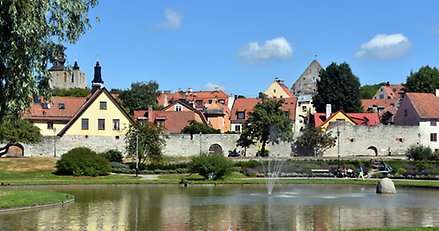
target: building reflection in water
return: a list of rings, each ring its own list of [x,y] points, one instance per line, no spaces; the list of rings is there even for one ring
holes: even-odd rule
[[[71,186],[67,187],[40,187],[41,190],[53,190],[74,194],[76,199],[75,203],[49,208],[8,213],[0,213],[0,230],[169,230],[335,230],[368,227],[439,226],[439,196],[436,191],[428,190],[417,191],[412,189],[399,190],[397,195],[387,196],[375,194],[372,186],[368,188],[339,186],[282,186],[271,196],[267,196],[263,186],[191,186],[186,188],[174,186]]]

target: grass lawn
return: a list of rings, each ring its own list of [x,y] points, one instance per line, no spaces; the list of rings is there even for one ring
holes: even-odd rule
[[[36,191],[28,190],[15,190],[6,189],[4,190],[0,189],[0,211],[2,209],[32,206],[48,204],[67,201],[73,199],[73,196],[65,193],[51,192]]]

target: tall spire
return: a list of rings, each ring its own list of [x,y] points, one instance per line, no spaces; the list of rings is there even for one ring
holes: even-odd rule
[[[94,69],[94,79],[92,81],[92,95],[103,86],[104,82],[102,81],[101,72],[101,67],[99,63],[99,61],[97,61],[95,66]]]

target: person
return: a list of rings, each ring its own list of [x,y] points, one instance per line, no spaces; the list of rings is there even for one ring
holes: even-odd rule
[[[362,166],[360,166],[359,169],[359,177],[363,178],[361,179],[364,180],[365,180],[364,175],[364,171]]]

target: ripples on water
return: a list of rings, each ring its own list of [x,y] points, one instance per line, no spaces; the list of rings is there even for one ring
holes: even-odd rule
[[[439,226],[439,193],[435,190],[419,190],[401,187],[396,195],[385,195],[375,194],[375,186],[317,185],[277,185],[271,196],[267,195],[266,188],[262,185],[236,186],[192,186],[185,188],[177,186],[79,186],[33,187],[38,189],[70,193],[75,195],[76,200],[74,204],[34,210],[9,213],[0,213],[0,230],[334,230],[367,227]]]

